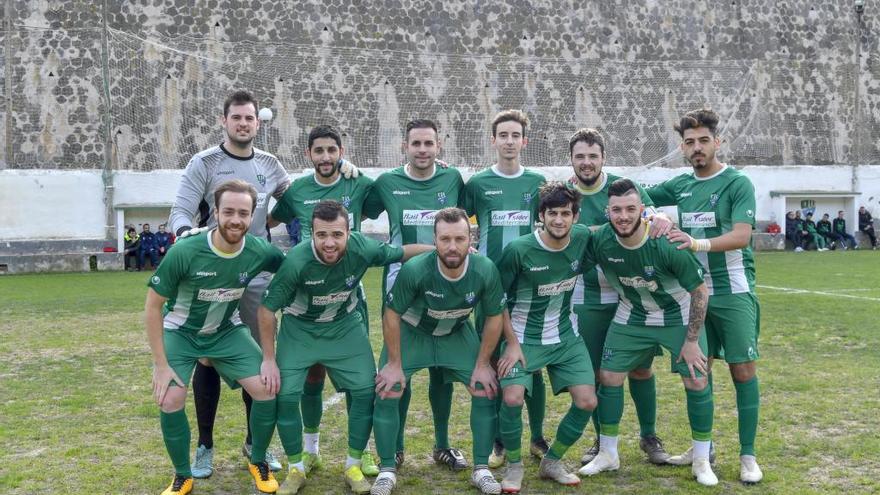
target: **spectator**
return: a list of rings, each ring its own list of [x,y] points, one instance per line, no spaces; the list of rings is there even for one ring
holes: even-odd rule
[[[138,252],[138,262],[139,264],[138,271],[145,267],[145,256],[149,255],[150,259],[151,267],[154,271],[158,264],[158,246],[155,234],[150,231],[150,224],[143,224],[143,229],[140,235],[140,246]]]
[[[158,227],[158,231],[155,235],[158,250],[159,260],[161,262],[167,252],[168,248],[174,243],[174,238],[170,232],[167,232],[165,224],[160,224]]]
[[[807,245],[810,241],[815,244],[816,250],[821,252],[828,250],[826,240],[818,231],[815,223],[812,219],[812,213],[806,214],[806,219],[804,223],[805,229],[808,233],[807,239],[808,239]]]
[[[124,267],[126,271],[142,270],[138,253],[140,244],[140,239],[134,227],[129,227],[127,232],[124,236]]]
[[[801,232],[801,223],[793,211],[788,211],[786,214],[786,220],[785,224],[786,228],[785,233],[786,239],[792,243],[795,252],[799,252],[803,251],[803,238]]]
[[[846,241],[849,240],[853,249],[858,249],[858,246],[854,237],[847,232],[845,219],[844,218],[844,211],[840,210],[838,213],[838,217],[833,220],[833,231],[839,238],[843,250],[847,249]]]
[[[873,225],[873,219],[871,215],[864,206],[861,206],[858,213],[858,220],[859,230],[869,237],[872,249],[876,249],[877,245],[875,233]]]
[[[294,218],[291,222],[287,224],[287,229],[289,236],[290,247],[293,247],[298,244],[301,240],[301,226],[299,218]]]
[[[817,222],[817,230],[820,235],[823,236],[829,248],[833,250],[840,239],[833,231],[833,228],[829,216],[829,214],[825,213],[820,221]]]

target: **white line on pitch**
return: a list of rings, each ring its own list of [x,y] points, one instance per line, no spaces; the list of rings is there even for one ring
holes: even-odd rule
[[[861,296],[854,295],[821,291],[816,291],[801,289],[761,285],[757,285],[758,288],[771,290],[775,290],[793,294],[811,294],[854,299],[865,300],[880,302],[880,298]]]

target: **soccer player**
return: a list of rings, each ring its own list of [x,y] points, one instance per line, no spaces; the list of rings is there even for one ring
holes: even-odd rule
[[[414,373],[422,369],[433,367],[440,370],[446,380],[464,382],[472,396],[470,421],[473,443],[474,466],[471,481],[484,494],[499,494],[502,488],[488,469],[488,457],[491,450],[497,416],[493,400],[497,389],[496,376],[489,360],[501,334],[504,297],[498,270],[489,258],[470,253],[470,227],[466,213],[458,208],[446,208],[437,212],[434,218],[434,243],[437,251],[415,257],[401,268],[392,289],[387,295],[383,323],[385,343],[380,360],[381,369],[376,380],[377,397],[374,416],[376,444],[381,460],[381,471],[371,491],[372,495],[389,495],[396,484],[396,466],[395,451],[400,419],[399,412],[400,390]],[[482,343],[468,317],[477,305],[481,305],[485,313]]]
[[[439,209],[459,204],[463,181],[459,171],[454,168],[437,166],[437,157],[441,148],[437,125],[429,120],[419,119],[406,123],[403,147],[408,163],[382,174],[376,179],[364,205],[364,213],[370,218],[377,218],[382,211],[387,211],[390,228],[390,244],[432,243],[434,216]],[[468,465],[461,451],[450,446],[448,435],[448,426],[452,403],[452,384],[445,381],[443,373],[432,366],[429,370],[429,399],[433,416],[435,443],[433,455],[434,461],[455,470],[465,469]],[[404,459],[404,440],[405,422],[411,396],[411,387],[407,383],[400,401],[400,428],[397,441],[397,462],[402,465]],[[400,268],[399,263],[386,267],[383,276],[383,294],[389,293]]]
[[[552,445],[540,462],[539,475],[565,485],[577,485],[581,481],[577,476],[566,471],[561,459],[570,446],[580,437],[596,405],[595,378],[586,347],[579,335],[571,314],[571,300],[576,281],[581,272],[581,259],[590,237],[589,229],[577,223],[581,194],[560,182],[550,182],[541,188],[539,203],[539,217],[543,225],[542,229],[514,240],[505,248],[498,266],[508,299],[509,322],[505,334],[515,333],[515,338],[507,338],[497,367],[504,398],[499,417],[502,439],[507,450],[508,468],[501,484],[504,493],[518,493],[521,488],[524,471],[521,455],[522,418],[521,413],[525,395],[530,394],[533,383],[532,374],[546,366],[554,395],[567,391],[571,394],[571,406],[561,421]]]
[[[759,306],[755,291],[755,267],[751,247],[751,235],[755,222],[755,188],[746,175],[720,162],[715,154],[721,142],[717,135],[718,116],[711,110],[703,109],[687,113],[675,127],[682,139],[681,148],[683,155],[693,168],[693,173],[680,175],[648,189],[648,193],[657,205],[677,205],[681,230],[670,233],[669,240],[682,242],[680,249],[691,249],[706,268],[706,282],[710,292],[706,322],[710,367],[714,358],[724,358],[728,364],[735,388],[738,415],[741,465],[740,478],[744,483],[757,483],[764,477],[755,457],[755,445],[760,400],[756,364],[758,358]],[[688,464],[693,460],[692,450],[671,459],[669,463]]]
[[[495,165],[472,176],[465,185],[462,206],[469,215],[476,215],[479,228],[479,252],[498,264],[504,247],[513,240],[534,230],[538,207],[538,190],[545,181],[543,176],[520,165],[520,154],[529,141],[525,134],[529,123],[528,117],[520,110],[506,110],[496,115],[492,123],[492,145],[496,151],[498,160]],[[530,453],[541,458],[550,447],[543,434],[543,422],[546,403],[546,391],[541,372],[533,374],[532,394],[527,397],[526,405],[528,410],[531,435]],[[500,435],[497,431],[493,451],[489,459],[489,468],[497,468],[504,464],[506,455]],[[475,317],[477,331],[482,332],[483,318],[481,306],[476,306]],[[496,401],[496,408],[500,408],[501,400],[500,394]]]
[[[296,179],[279,200],[271,213],[272,219],[287,224],[299,218],[301,227],[301,242],[310,241],[312,230],[311,219],[314,208],[321,200],[334,200],[339,202],[348,210],[350,231],[360,231],[363,203],[374,180],[362,175],[347,179],[340,171],[345,152],[339,131],[330,126],[322,125],[312,129],[309,134],[306,156],[313,165],[315,172]],[[307,473],[314,467],[320,467],[321,461],[319,446],[319,429],[323,410],[322,395],[326,374],[324,367],[316,364],[308,373],[303,390],[301,404],[304,439],[303,462]],[[362,460],[361,469],[365,475],[374,476],[378,474],[378,467],[367,449]],[[364,326],[368,328],[369,322],[366,306],[366,295],[360,284],[359,308]],[[346,395],[348,405],[350,397]]]
[[[278,432],[289,460],[289,473],[279,493],[296,494],[305,482],[306,472],[302,452],[302,422],[299,403],[307,371],[316,364],[324,365],[337,387],[351,394],[348,416],[348,455],[345,467],[345,480],[353,493],[369,493],[370,485],[360,469],[361,459],[371,430],[376,369],[375,362],[361,313],[357,310],[361,295],[358,284],[370,266],[385,266],[431,249],[428,245],[398,247],[378,242],[349,229],[349,211],[336,201],[321,201],[314,207],[311,218],[312,239],[291,249],[265,295],[259,315],[263,349],[262,375],[278,396]],[[275,334],[277,323],[275,312],[282,309],[283,313],[276,351]]]
[[[154,363],[153,378],[154,397],[161,408],[160,420],[164,441],[175,470],[175,478],[162,495],[184,495],[192,491],[193,485],[189,453],[190,429],[184,408],[189,380],[198,359],[208,358],[230,387],[242,386],[253,399],[249,422],[253,442],[249,458],[249,469],[260,492],[274,493],[278,486],[269,469],[265,456],[275,425],[276,394],[262,385],[260,378],[261,353],[248,328],[242,324],[237,307],[250,281],[264,271],[274,272],[281,264],[284,254],[263,239],[247,234],[258,202],[258,192],[246,182],[234,179],[215,188],[213,213],[217,227],[203,235],[195,235],[178,241],[150,279],[145,306],[145,325]]]
[[[185,169],[170,216],[169,226],[179,239],[194,227],[193,219],[199,214],[198,227],[216,225],[211,198],[218,186],[231,178],[243,180],[257,189],[257,202],[249,234],[268,240],[267,218],[269,195],[279,200],[290,184],[289,176],[276,157],[253,147],[253,142],[260,125],[257,115],[258,104],[254,96],[245,91],[236,91],[225,99],[221,121],[225,132],[224,143],[194,155]],[[194,398],[199,434],[193,467],[193,475],[198,478],[208,478],[213,472],[213,427],[220,395],[220,378],[216,370],[207,363],[200,362],[196,367],[193,377]],[[241,300],[240,309],[242,320],[258,342],[259,336],[256,315],[260,300],[271,279],[270,273],[254,274]],[[242,451],[248,458],[252,443],[252,433],[249,427]],[[242,392],[246,415],[250,415],[251,399],[246,388]],[[275,471],[280,470],[281,465],[270,452],[268,458],[270,467]]]
[[[575,132],[569,140],[570,158],[574,174],[572,184],[582,195],[578,222],[595,230],[607,223],[608,190],[612,183],[621,177],[603,171],[606,158],[604,137],[597,129],[583,128]],[[618,306],[618,295],[605,279],[600,266],[586,271],[578,280],[573,297],[574,311],[577,316],[578,330],[589,352],[594,373],[598,372],[607,331]],[[656,434],[656,381],[651,369],[653,357],[647,358],[629,373],[629,390],[636,409],[640,427],[640,447],[647,455],[650,462],[657,464],[665,464],[669,456]],[[592,421],[597,434],[594,444],[581,459],[582,465],[590,462],[599,451],[599,415],[594,415]],[[668,231],[669,219],[659,215],[651,208],[648,214],[652,215],[652,221],[664,224]],[[636,185],[645,205],[652,206],[653,202],[641,187]]]
[[[713,416],[713,401],[707,378],[706,338],[702,331],[708,300],[708,290],[703,280],[703,268],[691,252],[677,249],[666,237],[650,238],[648,222],[643,219],[644,207],[639,189],[628,179],[618,179],[608,188],[608,208],[610,223],[595,232],[584,259],[584,267],[599,264],[607,280],[620,296],[618,307],[606,336],[599,377],[600,450],[591,461],[580,469],[579,474],[590,475],[618,469],[620,464],[617,448],[619,424],[623,413],[623,384],[628,372],[654,356],[657,346],[661,345],[671,353],[672,369],[681,375],[687,398],[687,410],[692,432],[694,459],[692,470],[700,484],[713,486],[719,483],[711,468],[709,458]]]

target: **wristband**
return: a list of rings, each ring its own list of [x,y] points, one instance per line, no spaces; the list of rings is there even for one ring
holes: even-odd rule
[[[692,239],[690,249],[694,252],[707,252],[711,250],[711,241],[708,239]]]

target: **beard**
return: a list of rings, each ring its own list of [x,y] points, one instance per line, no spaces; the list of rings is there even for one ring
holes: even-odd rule
[[[628,238],[634,235],[640,226],[642,220],[638,220],[634,222],[633,221],[633,225],[631,229],[627,231],[618,230],[617,226],[612,222],[611,224],[612,228],[617,236],[621,238]]]
[[[544,230],[550,237],[556,240],[561,240],[566,238],[570,234],[573,224],[568,226],[568,228],[561,234],[556,234],[549,226],[545,225]]]
[[[236,133],[231,132],[227,132],[228,139],[233,143],[241,147],[246,147],[252,144],[255,138],[255,135],[244,139],[238,138]]]
[[[232,245],[237,244],[242,240],[247,232],[249,226],[244,226],[240,229],[241,233],[232,233],[230,228],[222,224],[218,224],[218,231],[221,237],[228,243]]]
[[[326,264],[334,264],[338,262],[342,258],[346,252],[346,248],[343,247],[342,249],[336,252],[336,258],[331,261],[325,258],[325,254],[322,250],[315,248],[315,252],[322,262]]]
[[[329,178],[336,174],[339,168],[338,163],[333,163],[331,167],[329,172],[322,172],[322,168],[327,164],[325,163],[320,163],[314,166],[315,172],[319,175],[324,178]]]
[[[447,253],[439,254],[440,261],[446,268],[451,270],[458,269],[464,262],[466,255],[462,255],[458,251],[453,253]],[[449,257],[454,254],[459,256],[457,260],[450,261]]]
[[[601,171],[593,177],[588,177],[584,175],[579,171],[576,171],[576,175],[578,179],[583,185],[587,187],[591,187],[595,185],[602,176]]]

